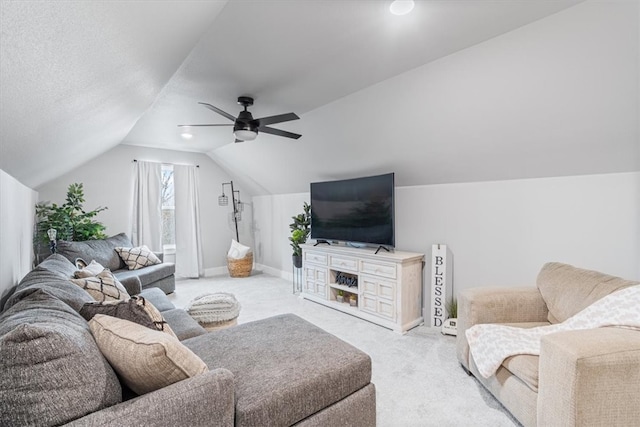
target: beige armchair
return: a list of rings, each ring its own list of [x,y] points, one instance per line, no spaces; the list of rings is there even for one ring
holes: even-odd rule
[[[559,332],[542,337],[540,356],[518,355],[506,358],[494,376],[485,379],[479,374],[469,350],[465,332],[471,326],[481,323],[497,323],[526,328],[562,322],[609,293],[639,283],[559,263],[547,263],[538,274],[537,287],[521,288],[472,288],[458,294],[458,319],[457,356],[465,370],[476,377],[524,426],[640,426],[640,331],[617,328],[606,328]]]

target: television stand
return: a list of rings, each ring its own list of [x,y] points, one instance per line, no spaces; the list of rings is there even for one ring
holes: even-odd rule
[[[377,253],[373,248],[354,248],[342,245],[320,246],[301,245],[303,257],[303,281],[301,297],[363,319],[402,334],[408,330],[423,323],[422,306],[422,274],[424,254],[397,251]]]
[[[382,245],[380,245],[375,252],[376,256],[380,250],[380,249],[384,249],[386,252],[390,252],[390,250],[386,247]]]
[[[319,245],[322,244],[326,244],[330,246],[332,244],[329,241],[320,239],[321,240],[317,240],[315,244],[313,245],[314,247]]]

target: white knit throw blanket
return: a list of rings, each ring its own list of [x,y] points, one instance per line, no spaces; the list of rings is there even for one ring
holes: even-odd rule
[[[473,326],[466,331],[466,336],[469,344],[470,350],[479,372],[486,379],[494,374],[506,358],[514,355],[523,354],[540,355],[540,339],[544,335],[561,331],[600,328],[609,326],[624,327],[640,330],[640,285],[635,285],[612,293],[602,298],[567,320],[559,324],[537,327],[530,329],[491,324],[478,324]]]

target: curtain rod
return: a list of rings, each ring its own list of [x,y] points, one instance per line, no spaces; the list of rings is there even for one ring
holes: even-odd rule
[[[201,166],[199,165],[185,164],[177,163],[159,162],[153,162],[147,161],[145,162],[152,163],[157,163],[169,165],[189,166],[194,166],[198,168]],[[137,159],[133,159],[133,162],[138,162],[138,160]]]

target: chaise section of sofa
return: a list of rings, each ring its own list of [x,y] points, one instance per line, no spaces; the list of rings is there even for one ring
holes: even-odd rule
[[[135,270],[129,270],[116,251],[115,247],[133,247],[132,242],[124,232],[102,240],[74,241],[59,241],[57,245],[57,253],[63,256],[73,263],[79,258],[88,263],[94,260],[112,271],[117,278],[124,284],[129,281],[139,281],[142,289],[156,287],[161,289],[167,294],[175,292],[175,264],[164,262],[160,264],[148,266]],[[157,255],[162,259],[162,254]]]
[[[234,374],[236,381],[235,425],[239,427],[250,426],[289,426],[303,421],[306,425],[323,425],[320,421],[326,417],[335,420],[340,420],[339,425],[361,426],[375,426],[375,388],[371,381],[371,360],[368,355],[312,324],[292,314],[285,314],[184,340],[184,344],[200,357],[211,368],[225,367]],[[320,415],[323,410],[330,414]]]
[[[134,425],[157,426],[256,426],[268,425],[325,426],[329,425],[376,426],[376,404],[375,387],[371,382],[371,361],[368,355],[297,316],[288,314],[208,333],[183,310],[176,308],[162,290],[155,288],[144,289],[140,294],[157,308],[179,339],[205,362],[209,371],[139,396],[122,384],[95,342],[87,322],[78,312],[92,298],[85,290],[69,281],[76,267],[62,255],[54,254],[37,266],[10,292],[0,316],[0,404],[0,421],[12,426],[33,425],[111,426]]]

